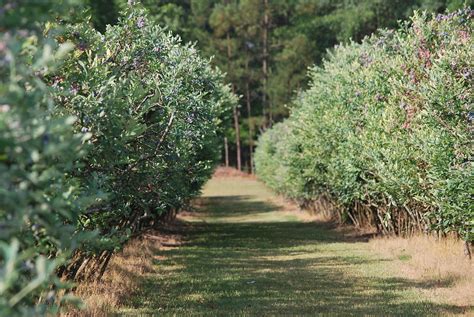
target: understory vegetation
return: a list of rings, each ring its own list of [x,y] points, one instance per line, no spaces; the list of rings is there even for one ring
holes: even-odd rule
[[[127,9],[118,24],[100,33],[87,23],[48,22],[45,27],[37,23],[26,24],[27,15],[48,12],[47,2],[32,4],[27,13],[12,6],[2,13],[6,30],[0,37],[0,194],[0,316],[37,315],[57,312],[64,303],[76,300],[63,292],[72,286],[69,282],[101,278],[113,253],[118,250],[132,237],[139,234],[162,219],[171,216],[197,194],[219,158],[220,149],[217,143],[224,115],[237,101],[229,87],[223,84],[222,74],[201,57],[192,45],[181,43],[179,38],[148,21],[146,13],[136,5]]]
[[[472,10],[466,9],[443,15],[415,14],[410,22],[403,23],[398,31],[382,30],[358,43],[337,46],[321,66],[310,69],[311,87],[297,97],[289,118],[266,132],[260,137],[255,157],[257,175],[277,192],[308,208],[331,210],[339,220],[361,226],[374,226],[382,233],[402,235],[433,230],[439,233],[455,232],[459,237],[468,242],[474,241],[474,211],[472,201],[474,179],[472,155],[473,109],[473,66]]]

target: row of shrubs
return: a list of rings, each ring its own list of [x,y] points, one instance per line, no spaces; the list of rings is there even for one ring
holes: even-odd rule
[[[41,33],[25,26],[5,30],[0,38],[0,316],[45,314],[57,312],[69,296],[57,296],[70,286],[66,282],[101,278],[113,253],[121,248],[126,241],[182,208],[199,190],[210,175],[219,157],[218,135],[224,113],[236,103],[237,99],[223,82],[223,76],[198,54],[193,46],[182,44],[179,39],[149,21],[145,12],[138,8],[129,8],[116,26],[108,27],[103,35],[87,24],[48,23]]]
[[[466,241],[474,241],[474,205],[473,134],[474,130],[473,87],[474,71],[473,10],[465,9],[444,15],[415,14],[411,21],[401,24],[399,31],[383,30],[359,43],[350,43],[335,48],[321,67],[315,67],[310,70],[311,86],[296,98],[289,119],[275,126],[260,137],[255,157],[256,170],[259,177],[277,192],[307,207],[330,213],[341,221],[361,226],[372,226],[384,233],[401,235],[434,230],[440,233],[455,232]]]

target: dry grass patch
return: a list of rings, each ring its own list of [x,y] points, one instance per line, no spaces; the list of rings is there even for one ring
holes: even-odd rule
[[[162,256],[157,255],[158,250],[167,250],[180,243],[180,239],[174,235],[168,235],[157,232],[150,232],[139,238],[132,240],[125,246],[124,250],[113,257],[109,266],[101,281],[97,282],[88,282],[80,283],[74,294],[82,299],[85,306],[83,310],[75,309],[62,315],[67,317],[84,316],[109,316],[120,309],[128,299],[139,291],[142,286],[142,281],[147,275],[156,273],[156,268],[154,262],[163,260]]]
[[[393,260],[398,269],[398,273],[402,277],[420,281],[431,281],[429,285],[421,291],[429,298],[435,301],[453,305],[457,305],[469,307],[474,306],[474,262],[467,259],[463,254],[463,242],[453,238],[438,239],[430,236],[415,236],[410,238],[392,237],[383,237],[370,240],[369,244],[372,249],[381,254]]]

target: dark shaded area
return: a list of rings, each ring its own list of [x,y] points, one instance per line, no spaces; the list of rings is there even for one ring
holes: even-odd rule
[[[165,260],[156,262],[161,274],[144,280],[143,293],[128,304],[148,313],[183,314],[195,313],[213,316],[224,316],[238,314],[245,314],[253,316],[301,314],[305,315],[324,314],[351,316],[374,315],[427,316],[462,313],[471,308],[436,304],[426,301],[408,302],[395,291],[411,288],[428,288],[452,285],[453,280],[413,282],[407,279],[383,277],[372,279],[349,275],[345,271],[349,266],[390,260],[364,258],[352,255],[350,250],[338,250],[338,252],[318,251],[333,243],[339,243],[347,240],[339,234],[318,223],[282,222],[278,223],[200,223],[186,228],[187,242],[183,247],[158,252]],[[278,206],[260,201],[252,201],[250,195],[203,198],[203,210],[220,216],[245,215],[254,212],[268,212],[278,210]]]
[[[105,32],[107,25],[114,25],[118,22],[120,9],[116,2],[112,0],[103,1],[93,0],[86,0],[86,3],[89,8],[92,22],[94,26],[97,30],[101,32]]]
[[[210,213],[210,216],[220,217],[231,216],[246,216],[257,212],[260,213],[276,211],[281,210],[281,206],[276,205],[269,202],[259,201],[252,200],[252,196],[246,195],[238,195],[234,196],[211,196],[203,199],[203,209]],[[228,213],[229,206],[233,206],[231,208],[232,212]]]

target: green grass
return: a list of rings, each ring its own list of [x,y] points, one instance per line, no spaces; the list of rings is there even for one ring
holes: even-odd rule
[[[392,261],[371,253],[364,242],[349,241],[333,230],[327,224],[301,221],[297,214],[285,211],[283,207],[275,204],[271,193],[262,185],[252,179],[212,179],[203,191],[202,205],[196,215],[187,219],[191,224],[186,233],[184,246],[158,252],[156,262],[157,272],[143,276],[142,289],[131,298],[121,313],[127,315],[169,315],[184,316],[195,315],[220,316],[313,315],[319,314],[340,315],[371,315],[428,316],[461,313],[458,307],[434,303],[422,298],[417,290],[429,287],[430,281],[415,282],[396,277],[388,262]]]

